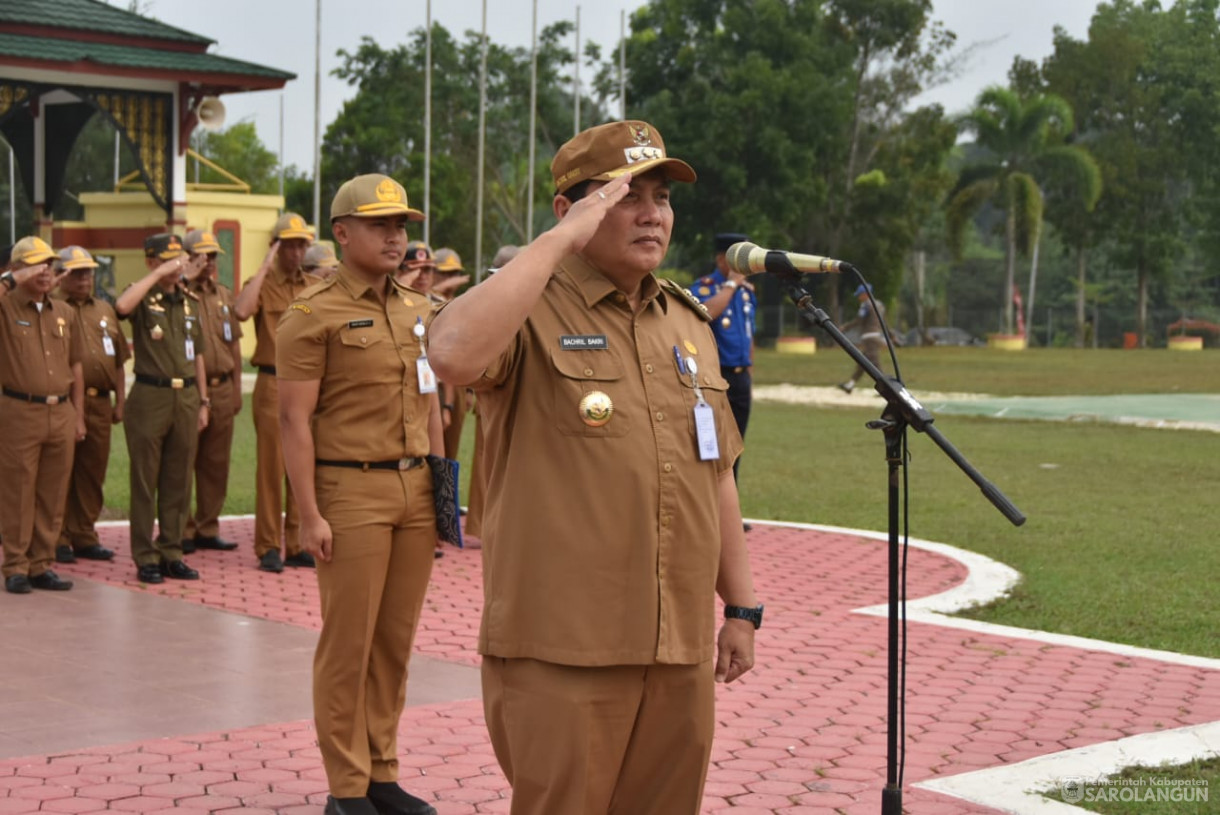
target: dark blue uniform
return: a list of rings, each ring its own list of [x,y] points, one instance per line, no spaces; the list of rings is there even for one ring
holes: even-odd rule
[[[755,314],[757,299],[754,293],[744,286],[738,286],[721,316],[712,319],[711,326],[717,343],[722,375],[730,385],[727,394],[731,409],[740,434],[744,439],[752,402],[752,380],[751,373]],[[727,280],[717,269],[710,274],[698,279],[692,287],[693,294],[702,302],[712,299]],[[733,470],[736,476],[736,463]]]

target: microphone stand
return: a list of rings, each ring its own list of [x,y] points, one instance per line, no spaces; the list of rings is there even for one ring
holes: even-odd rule
[[[802,274],[792,264],[785,253],[772,251],[766,256],[766,270],[777,278],[800,313],[827,332],[834,340],[875,381],[875,389],[887,402],[879,420],[867,422],[868,429],[883,431],[888,472],[888,648],[886,785],[882,795],[882,815],[902,815],[902,791],[898,773],[900,688],[899,683],[899,599],[904,588],[900,585],[899,509],[900,473],[904,464],[903,451],[908,426],[925,434],[981,489],[985,497],[1015,526],[1021,526],[1026,519],[1023,513],[994,485],[982,476],[932,424],[935,419],[907,390],[901,382],[884,374],[848,339],[823,310],[813,304],[810,294],[800,285]],[[842,263],[842,267],[857,271],[848,264]]]

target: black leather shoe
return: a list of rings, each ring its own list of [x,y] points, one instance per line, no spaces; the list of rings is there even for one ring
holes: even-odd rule
[[[196,537],[193,542],[195,547],[199,549],[205,549],[221,551],[231,551],[239,548],[237,543],[224,540],[218,537]]]
[[[59,578],[54,571],[48,569],[41,574],[29,577],[29,584],[36,589],[56,591],[65,591],[70,590],[73,586],[73,582]]]
[[[395,782],[371,782],[368,791],[368,799],[373,805],[379,815],[437,815],[437,810],[425,801],[406,792]]]
[[[160,569],[163,576],[181,580],[199,580],[199,573],[187,565],[183,560],[162,562]]]
[[[19,574],[15,574],[5,578],[5,588],[9,593],[20,594],[26,594],[31,593],[32,589],[30,581],[26,575]]]
[[[288,557],[284,561],[285,566],[301,568],[316,568],[316,562],[314,558],[310,553],[302,551]]]
[[[197,546],[197,539],[193,538],[185,538],[180,541],[180,546],[183,554],[192,554],[196,552]]]
[[[65,544],[61,545],[57,545],[55,552],[55,562],[62,563],[68,564],[77,562],[77,558],[70,545]]]
[[[74,553],[77,558],[99,561],[111,561],[114,557],[113,551],[98,544],[92,544]]]
[[[748,532],[752,531],[753,527],[751,524],[743,522],[743,532]]]
[[[324,809],[324,815],[378,815],[379,810],[375,808],[368,798],[336,798],[328,796]]]
[[[137,572],[137,579],[141,582],[151,584],[159,584],[164,582],[164,578],[161,572],[161,567],[157,564],[145,564],[138,566]]]
[[[269,550],[260,557],[259,568],[261,570],[276,573],[282,572],[284,568],[284,564],[280,554],[279,550]],[[347,799],[335,799],[338,800],[349,800]]]

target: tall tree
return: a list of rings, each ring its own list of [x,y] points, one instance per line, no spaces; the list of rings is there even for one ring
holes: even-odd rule
[[[992,202],[1005,213],[1005,285],[1003,295],[1005,333],[1014,334],[1014,297],[1015,264],[1018,253],[1028,254],[1035,245],[1043,216],[1043,192],[1038,180],[1056,173],[1071,176],[1087,208],[1092,208],[1100,193],[1100,171],[1089,153],[1078,146],[1063,143],[1063,138],[1073,130],[1072,110],[1064,100],[1050,93],[1023,100],[1016,92],[1000,87],[989,88],[981,93],[974,109],[963,118],[962,129],[975,135],[977,145],[985,150],[985,159],[964,169],[948,199],[947,223],[951,245],[960,249],[966,224],[985,203]]]

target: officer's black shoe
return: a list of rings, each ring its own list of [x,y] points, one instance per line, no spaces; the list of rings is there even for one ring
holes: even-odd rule
[[[379,815],[437,815],[437,810],[426,802],[406,792],[395,782],[371,782],[368,791],[368,798],[372,803]]]
[[[29,585],[36,589],[56,591],[65,591],[70,590],[73,586],[73,582],[59,578],[54,572],[48,569],[41,574],[29,577]]]
[[[17,594],[26,594],[31,593],[32,589],[30,581],[26,575],[20,574],[15,574],[5,578],[5,587],[7,592]]]
[[[301,568],[316,568],[316,562],[314,558],[309,552],[302,551],[288,557],[284,561],[284,565],[287,566]]]
[[[181,540],[180,546],[183,554],[192,554],[196,552],[197,548],[197,538],[185,538]]]
[[[259,568],[261,570],[276,573],[282,572],[284,568],[284,563],[281,557],[279,550],[270,550],[260,557]],[[340,800],[349,800],[347,799],[337,799]]]
[[[224,540],[218,537],[206,537],[198,536],[193,541],[194,546],[200,549],[205,549],[221,551],[231,551],[238,548],[238,544]]]
[[[160,570],[163,576],[181,580],[199,580],[199,573],[187,565],[184,561],[179,560],[177,561],[166,561],[161,563]]]
[[[743,532],[750,532],[753,528],[751,524],[743,522]]]
[[[379,810],[375,808],[369,799],[365,797],[359,798],[336,798],[328,796],[324,809],[324,815],[378,815]]]
[[[137,579],[141,582],[151,584],[159,584],[164,582],[164,578],[161,572],[161,567],[157,564],[144,564],[137,567]]]
[[[74,553],[76,558],[100,561],[111,561],[114,557],[113,551],[98,544],[92,544]]]
[[[68,564],[77,562],[77,558],[71,546],[67,544],[57,545],[55,552],[55,561],[59,563],[64,563]]]

